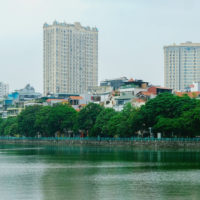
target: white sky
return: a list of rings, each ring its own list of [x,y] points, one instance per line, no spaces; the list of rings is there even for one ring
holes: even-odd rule
[[[43,65],[42,58],[43,22],[51,23],[55,20],[62,22],[73,23],[78,20],[83,26],[96,26],[99,30],[99,80],[124,76],[140,79],[156,84],[163,85],[164,75],[163,46],[174,43],[179,43],[187,41],[200,42],[200,0],[0,0],[0,80],[9,84],[11,90],[23,88],[28,83],[35,87],[36,91],[42,92],[43,84]]]

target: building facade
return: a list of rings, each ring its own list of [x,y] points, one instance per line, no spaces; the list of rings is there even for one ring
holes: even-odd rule
[[[185,42],[187,43],[182,43],[179,45],[174,44],[168,46],[164,46],[164,81],[165,87],[173,89],[177,91],[181,91],[188,90],[189,86],[194,82],[196,82],[200,81],[200,43],[199,43]]]
[[[9,91],[9,85],[2,82],[0,82],[0,98],[3,98],[8,95]]]
[[[73,24],[59,23],[54,21],[52,25],[44,24],[43,29],[43,63],[44,95],[51,93],[70,93],[74,94],[79,93],[84,93],[89,87],[98,85],[98,32],[97,28],[84,27],[78,22]]]
[[[200,90],[200,82],[193,82],[192,86],[191,84],[190,87],[190,91],[193,92],[199,92]]]
[[[123,84],[129,80],[125,77],[120,77],[122,78],[110,79],[106,79],[100,82],[100,86],[111,86],[113,89],[114,90],[118,89],[120,86],[125,85]]]

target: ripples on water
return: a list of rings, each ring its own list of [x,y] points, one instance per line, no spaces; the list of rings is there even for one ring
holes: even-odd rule
[[[30,200],[61,200],[59,199],[80,200],[116,200],[136,199],[140,200],[159,199],[185,200],[194,199],[200,199],[200,153],[197,151],[154,150],[95,147],[38,147],[6,145],[0,145],[0,199],[5,200]]]

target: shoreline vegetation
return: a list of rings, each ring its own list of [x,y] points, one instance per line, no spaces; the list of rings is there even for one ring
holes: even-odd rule
[[[125,105],[123,110],[119,112],[111,108],[106,108],[94,103],[90,103],[83,108],[78,112],[68,104],[59,104],[52,106],[29,106],[16,117],[12,117],[5,119],[0,119],[0,136],[7,137],[15,137],[19,138],[24,137],[31,137],[35,138],[52,137],[57,138],[61,137],[100,138],[142,138],[157,137],[157,133],[161,133],[162,138],[197,138],[200,134],[200,100],[196,98],[191,98],[187,96],[180,97],[169,93],[164,93],[159,95],[155,98],[148,101],[145,105],[140,108],[133,108],[130,103]]]

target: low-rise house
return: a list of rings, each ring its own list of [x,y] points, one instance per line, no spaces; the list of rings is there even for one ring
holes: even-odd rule
[[[132,95],[136,95],[138,93],[142,91],[147,91],[148,87],[148,82],[145,82],[141,80],[135,80],[131,79],[129,80],[122,85],[119,89],[120,93],[125,92],[127,93],[128,92],[132,94]]]
[[[155,97],[156,97],[156,95],[150,92],[146,91],[142,91],[136,94],[136,95],[139,99],[143,99],[143,100],[147,101]]]
[[[116,104],[116,100],[117,96],[115,96],[112,94],[110,94],[107,99],[105,99],[102,105],[106,108],[113,108]]]
[[[70,96],[68,99],[70,105],[80,105],[80,103],[79,103],[81,99],[82,101],[83,97],[79,96]]]
[[[138,108],[142,106],[143,105],[145,105],[146,101],[144,99],[136,98],[131,100],[133,101],[131,102],[132,106]]]
[[[200,82],[192,82],[194,83],[189,86],[190,88],[190,92],[199,92],[200,90]]]
[[[23,109],[24,108],[9,108],[5,111],[3,111],[2,116],[2,118],[15,117],[20,114]]]
[[[92,97],[91,99],[92,95],[93,94],[89,94],[85,93],[86,94],[81,94],[79,95],[83,98],[79,100],[79,104],[82,105],[86,105],[90,103],[91,101],[92,103]]]
[[[135,99],[135,96],[129,93],[121,93],[121,94],[120,96],[115,98],[116,103],[114,107],[115,110],[120,111],[122,110],[125,104],[131,102],[134,97]]]
[[[172,89],[158,86],[153,86],[149,88],[148,87],[148,92],[149,92],[155,95],[158,95],[162,93],[167,93],[165,92],[170,93],[172,93]]]
[[[55,104],[61,103],[64,104],[68,104],[69,103],[67,99],[48,99],[46,100],[47,104],[47,105],[52,106]]]
[[[80,100],[84,99],[83,98],[82,96],[70,96],[68,99],[69,104],[75,109],[78,111],[79,111],[78,108],[79,110]]]
[[[106,102],[107,100],[112,93],[112,91],[113,91],[111,86],[97,86],[90,88],[89,93],[90,95],[91,93],[91,100],[93,103],[104,104],[105,100]]]

